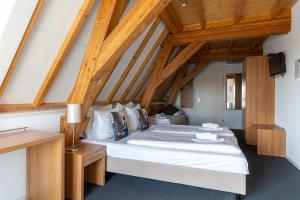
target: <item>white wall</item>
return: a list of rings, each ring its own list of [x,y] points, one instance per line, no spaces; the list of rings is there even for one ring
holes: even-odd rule
[[[1,199],[10,200],[14,200],[21,197],[24,197],[26,193],[26,153],[25,149],[16,151],[5,154],[0,154],[0,189]],[[17,113],[11,114],[0,114],[0,130],[5,130],[14,128],[25,127],[29,127],[29,129],[49,131],[55,133],[59,133],[60,116],[65,114],[65,110],[58,110],[54,111],[32,112]]]
[[[276,123],[285,128],[287,133],[287,156],[295,163],[300,167],[300,148],[299,144],[300,138],[300,128],[299,124],[300,106],[299,107],[300,99],[300,78],[295,79],[295,61],[300,58],[300,2],[298,1],[293,8],[292,13],[292,29],[290,33],[286,35],[276,36],[271,37],[265,42],[264,46],[264,50],[265,54],[282,51],[286,54],[287,64],[287,72],[284,77],[277,77],[275,85],[276,89],[275,102],[275,119]]]
[[[188,117],[190,124],[195,125],[199,125],[204,122],[210,122],[217,123],[223,125],[223,124],[231,128],[238,129],[242,129],[242,111],[238,110],[234,111],[226,110],[225,107],[225,85],[224,78],[227,73],[242,73],[242,64],[227,65],[225,62],[213,62],[208,65],[204,70],[204,71],[194,78],[193,86],[194,90],[193,104],[194,104],[193,108],[182,108]],[[180,107],[180,98],[179,94],[176,99],[176,106]],[[196,100],[200,98],[200,103]]]

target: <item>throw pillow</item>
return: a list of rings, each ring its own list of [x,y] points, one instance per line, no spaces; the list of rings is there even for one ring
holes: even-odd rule
[[[179,111],[179,109],[178,109],[174,106],[171,104],[170,104],[164,108],[163,113],[167,115],[172,115]]]
[[[142,109],[137,109],[137,113],[139,122],[139,130],[142,131],[143,131],[148,129],[150,125],[149,124],[148,117],[147,117]]]
[[[112,124],[114,135],[115,141],[116,141],[128,136],[128,129],[127,122],[125,117],[125,113],[123,112],[112,112],[113,120]]]

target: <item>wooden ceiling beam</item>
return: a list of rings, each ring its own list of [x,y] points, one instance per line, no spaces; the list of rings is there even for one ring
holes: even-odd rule
[[[188,83],[195,77],[203,71],[208,64],[210,62],[204,61],[200,62],[199,62],[197,66],[189,72],[187,73],[185,77],[183,77],[178,85],[178,90],[182,88]]]
[[[50,88],[61,68],[63,63],[69,52],[82,27],[85,22],[95,3],[95,0],[85,0],[83,3],[68,32],[64,39],[64,40],[54,60],[49,69],[45,79],[44,79],[42,84],[37,93],[33,102],[34,107],[38,107],[41,105],[44,98],[48,92]]]
[[[151,78],[145,90],[146,92],[147,90],[147,96],[144,95],[143,94],[141,103],[142,107],[149,108],[150,105],[153,97],[156,91],[156,89],[155,84],[168,61],[173,48],[173,46],[166,44],[165,43],[159,54],[155,63]]]
[[[197,51],[205,44],[202,42],[198,43],[192,43],[190,44],[181,51],[165,68],[162,72],[160,76],[159,80],[156,80],[156,87],[157,87],[163,83],[166,79],[174,73],[181,68],[182,64],[183,66]]]
[[[243,13],[243,9],[245,4],[245,0],[235,0],[234,3],[235,3],[234,14],[234,21],[233,19],[234,24],[238,24],[239,23]]]
[[[287,1],[288,0],[276,0],[272,8],[271,13],[271,18],[273,19],[279,16],[280,15],[284,8],[284,6]]]
[[[68,103],[74,103],[81,104],[82,116],[82,122],[84,121],[89,109],[91,103],[91,98],[86,98],[92,96],[92,89],[96,87],[99,82],[95,80],[91,81],[90,78],[93,74],[95,68],[96,60],[103,43],[107,35],[112,16],[116,8],[117,0],[103,0],[99,9],[89,41],[87,48],[79,73],[77,80],[70,96]],[[66,138],[65,142],[67,146],[72,144],[72,130],[71,126],[67,122],[65,117],[61,122],[61,126],[62,128],[61,132],[65,133]],[[75,127],[76,141],[77,143],[81,133],[80,132],[81,128],[83,124],[78,122]]]
[[[204,62],[223,61],[229,61],[242,60],[247,57],[250,56],[254,56],[263,55],[263,53],[262,48],[258,48],[254,49],[251,49],[239,51],[234,51],[226,52],[228,51],[208,54],[196,54],[188,61],[194,63]]]
[[[152,69],[148,71],[140,82],[139,82],[137,87],[135,91],[132,95],[130,99],[130,101],[135,101],[137,96],[140,92],[150,77],[153,71],[154,65],[156,64],[153,64],[151,68]]]
[[[230,40],[228,46],[227,50],[228,49],[227,51],[231,51],[234,46],[234,40]]]
[[[39,14],[44,4],[45,0],[39,0],[36,6],[29,22],[16,52],[8,69],[6,73],[2,83],[0,87],[0,97],[1,97],[5,90],[8,84],[10,78],[13,73],[13,72],[17,65],[22,53],[26,43],[32,31]]]
[[[229,40],[233,40],[250,38],[259,37],[265,37],[271,35],[281,34],[288,33],[291,29],[291,18],[282,18],[280,19],[276,19],[265,21],[244,24],[240,24],[229,26],[231,27],[214,28],[195,31],[185,32],[171,35],[167,36],[166,43],[174,45],[186,44],[192,42],[211,42]]]
[[[201,29],[204,29],[206,24],[205,15],[204,11],[203,4],[202,0],[198,0],[197,4],[198,8],[198,15]]]
[[[178,71],[176,75],[175,81],[172,84],[171,88],[168,90],[170,91],[166,104],[165,102],[165,106],[172,104],[173,104],[174,101],[176,97],[178,90],[179,84],[180,86],[181,81],[186,75],[188,67],[189,66],[184,66],[179,70]]]
[[[127,87],[123,93],[120,99],[120,102],[124,102],[125,101],[127,96],[141,74],[144,70],[147,65],[152,57],[159,47],[163,40],[165,38],[169,31],[166,29],[164,29],[160,34],[160,35],[151,49],[148,53],[146,57],[141,65],[138,69],[138,70],[134,76],[131,80]]]
[[[147,44],[150,39],[157,28],[160,22],[160,20],[161,19],[157,18],[152,25],[141,43],[138,48],[135,52],[131,59],[129,63],[121,75],[113,89],[107,98],[106,102],[110,103],[113,99],[116,94],[127,77],[129,73],[130,73],[136,62],[139,58]]]
[[[168,6],[161,12],[159,16],[160,18],[164,23],[171,33],[178,33],[182,31],[182,25],[180,20],[177,14],[172,5],[173,4],[169,4],[169,6]]]

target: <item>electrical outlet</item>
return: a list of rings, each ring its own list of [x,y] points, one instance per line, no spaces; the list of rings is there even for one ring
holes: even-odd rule
[[[296,80],[298,78],[300,78],[300,59],[299,59],[295,61],[295,76]]]

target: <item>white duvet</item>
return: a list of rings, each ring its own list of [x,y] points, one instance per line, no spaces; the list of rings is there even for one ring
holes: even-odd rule
[[[234,154],[238,155],[241,154],[241,150],[237,144],[235,138],[231,137],[227,137],[221,138],[215,141],[209,140],[197,140],[195,134],[188,134],[168,133],[164,133],[152,132],[151,134],[147,133],[137,133],[133,134],[127,142],[128,144],[144,146],[170,149],[185,150],[193,151],[208,152],[217,153]]]
[[[242,174],[248,174],[248,164],[244,155],[239,148],[235,136],[219,136],[224,139],[224,142],[215,142],[203,141],[197,144],[197,150],[189,149],[180,147],[184,141],[189,141],[189,143],[195,144],[194,139],[195,139],[193,134],[163,133],[156,132],[153,130],[159,126],[154,126],[147,130],[148,131],[134,133],[129,136],[118,141],[108,140],[103,141],[90,139],[81,140],[84,142],[105,145],[107,149],[107,156],[118,158],[137,160],[149,162],[167,164],[195,168]],[[129,144],[135,140],[139,143],[143,140],[147,141],[152,140],[156,142],[163,142],[164,147],[142,144]],[[165,147],[165,142],[175,143],[173,147]],[[174,126],[173,124],[168,126]]]

